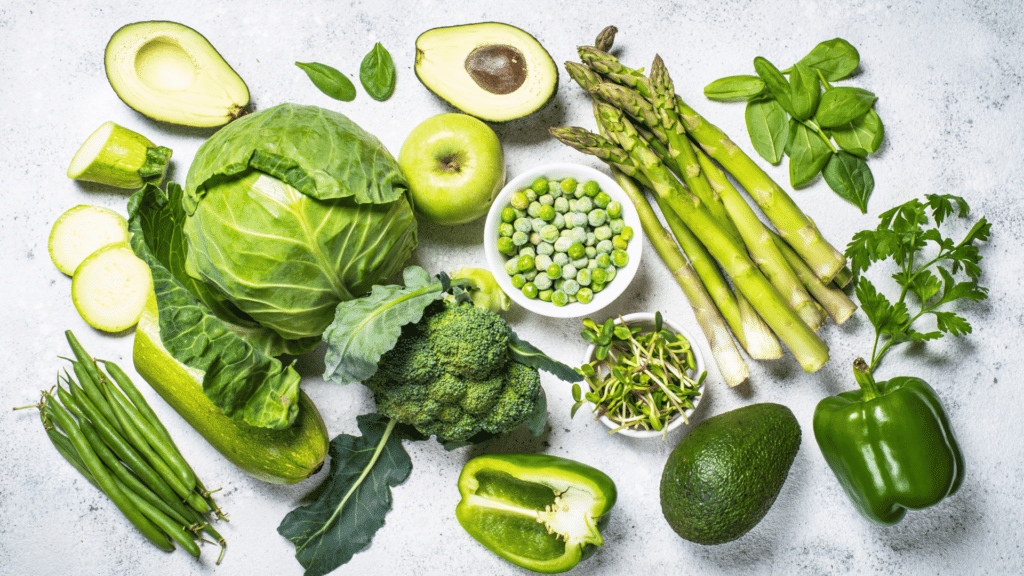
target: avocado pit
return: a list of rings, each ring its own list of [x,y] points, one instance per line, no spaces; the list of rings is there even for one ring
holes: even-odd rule
[[[521,52],[512,46],[506,45],[486,45],[473,50],[466,59],[465,66],[466,70],[479,87],[493,94],[505,95],[514,92],[525,83],[527,75],[526,58]]]

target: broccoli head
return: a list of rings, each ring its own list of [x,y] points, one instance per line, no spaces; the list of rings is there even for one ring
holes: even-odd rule
[[[525,421],[536,408],[542,393],[538,370],[509,359],[510,329],[503,319],[488,310],[452,300],[446,300],[428,308],[421,322],[405,327],[395,347],[381,357],[377,372],[363,383],[373,392],[378,411],[383,415],[413,426],[423,434],[436,436],[440,442],[465,442],[482,433],[495,435],[510,431]]]

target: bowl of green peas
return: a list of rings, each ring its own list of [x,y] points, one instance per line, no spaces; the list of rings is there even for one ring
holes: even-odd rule
[[[516,303],[532,312],[550,317],[569,318],[591,315],[613,302],[629,286],[640,264],[643,242],[638,214],[626,194],[608,174],[584,165],[558,163],[539,166],[518,175],[505,186],[495,199],[485,221],[484,244],[488,264],[499,285]]]

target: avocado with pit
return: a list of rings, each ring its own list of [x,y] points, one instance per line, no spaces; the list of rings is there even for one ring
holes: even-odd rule
[[[558,68],[549,54],[535,38],[523,30],[507,24],[488,22],[430,29],[416,39],[415,73],[427,88],[459,110],[486,121],[502,122],[524,117],[540,109],[557,94]]]
[[[105,52],[105,67],[108,80],[116,93],[128,106],[153,119],[193,127],[215,127],[223,125],[245,113],[250,97],[246,84],[204,36],[187,26],[170,21],[149,21],[125,25],[112,35]]]
[[[787,477],[800,445],[801,431],[795,416],[787,407],[772,403],[757,403],[709,418],[691,431],[673,450],[665,464],[660,487],[660,496],[663,515],[680,537],[706,546],[737,540],[757,525],[773,505]]]

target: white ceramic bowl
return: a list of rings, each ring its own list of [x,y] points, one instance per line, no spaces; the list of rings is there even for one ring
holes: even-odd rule
[[[611,303],[629,286],[639,267],[643,244],[643,233],[637,212],[627,195],[609,175],[587,166],[565,163],[555,163],[540,166],[518,175],[505,186],[495,199],[486,217],[483,242],[489,268],[502,289],[518,304],[529,311],[549,317],[570,318],[592,315]],[[622,204],[624,222],[634,230],[634,236],[626,247],[629,258],[627,265],[617,271],[614,279],[587,304],[576,302],[559,307],[549,302],[528,298],[512,285],[511,280],[504,267],[506,259],[497,249],[498,228],[501,223],[501,211],[508,205],[513,194],[531,185],[537,178],[542,176],[550,180],[560,180],[572,177],[581,185],[593,179],[612,199]]]
[[[620,429],[616,433],[626,436],[640,438],[660,438],[665,433],[670,432],[688,421],[703,398],[706,391],[706,382],[702,381],[698,388],[699,394],[693,404],[693,408],[684,411],[685,420],[677,414],[668,424],[665,431]],[[668,328],[682,336],[689,342],[694,355],[696,368],[689,375],[696,381],[698,376],[705,371],[705,365],[701,349],[696,339],[686,330],[663,314],[662,319],[663,326]],[[649,313],[636,313],[623,316],[615,320],[615,324],[633,326],[638,325],[645,331],[653,330],[655,323],[655,314]],[[583,359],[583,364],[587,364],[594,360],[595,345],[591,344],[586,350]],[[598,419],[611,430],[618,428],[618,425],[605,415]],[[594,410],[595,406],[590,403],[590,410]]]

